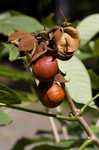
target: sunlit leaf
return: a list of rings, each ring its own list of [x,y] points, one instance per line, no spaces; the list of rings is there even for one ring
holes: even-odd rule
[[[18,16],[13,16],[6,19],[1,19],[0,22],[0,33],[5,34],[3,35],[8,35],[15,31],[21,30],[27,32],[31,33],[34,32],[39,31],[44,28],[43,27],[36,19],[35,19],[29,16],[24,15],[20,15]]]
[[[58,61],[59,63],[59,67],[65,74],[66,72],[66,76],[65,78],[70,81],[66,83],[66,85],[68,88],[69,92],[71,96],[75,102],[85,104],[91,99],[92,95],[91,84],[89,75],[87,71],[87,70],[82,62],[75,56],[74,55],[71,59],[65,62],[60,60]],[[92,104],[89,106],[95,107]]]
[[[99,31],[99,14],[91,14],[93,15],[88,16],[81,21],[77,27],[78,31],[80,32],[81,40],[80,46],[82,47],[84,45],[94,37]]]

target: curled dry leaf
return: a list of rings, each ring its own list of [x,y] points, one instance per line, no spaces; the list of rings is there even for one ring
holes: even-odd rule
[[[34,53],[37,47],[38,43],[35,37],[31,35],[27,35],[29,36],[24,36],[26,37],[22,38],[22,40],[20,40],[19,45],[19,51],[28,51],[33,50]]]
[[[41,42],[37,47],[36,51],[34,52],[36,53],[33,53],[30,55],[31,59],[30,57],[31,62],[33,62],[41,56],[45,54],[47,51],[47,47],[46,42]]]
[[[22,31],[18,31],[16,32],[15,32],[9,35],[8,37],[8,41],[13,43],[13,41],[17,40],[18,41],[26,36],[31,35],[29,33]]]
[[[12,33],[12,34],[8,36],[8,41],[12,43],[17,45],[19,47],[19,51],[26,51],[35,50],[37,46],[38,43],[35,37],[29,33],[22,31],[18,31],[14,33]]]
[[[80,35],[79,33],[75,28],[71,27],[65,27],[67,28],[63,28],[63,30],[59,29],[57,30],[56,31],[54,34],[55,43],[57,48],[57,53],[59,58],[64,60],[68,60],[71,56],[72,58],[73,53],[76,51],[79,46],[80,42]]]
[[[68,44],[68,47],[69,49],[68,49],[68,52],[73,52],[78,49],[79,46],[80,45],[80,33],[77,31],[78,30],[72,27],[66,27],[66,28],[64,28],[64,32],[70,35],[69,36],[67,36],[67,44]],[[71,36],[69,37],[69,36]],[[70,38],[70,37],[72,37]]]

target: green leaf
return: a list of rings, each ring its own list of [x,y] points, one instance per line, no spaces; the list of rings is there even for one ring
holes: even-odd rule
[[[94,55],[99,57],[99,39],[97,39],[94,41],[93,48],[93,53]]]
[[[96,90],[98,89],[99,91],[99,75],[97,75],[94,71],[90,69],[89,71],[88,69],[88,72],[90,76],[91,80],[92,88]]]
[[[7,125],[11,123],[12,121],[12,119],[2,110],[0,110],[0,126]]]
[[[11,16],[10,12],[6,11],[7,12],[0,13],[0,21],[2,19],[6,19],[10,17],[11,17]]]
[[[69,140],[66,140],[59,142],[54,145],[57,147],[64,148],[68,149],[66,148],[72,148],[79,147],[84,141],[84,139],[73,139]],[[77,133],[77,130],[76,131]]]
[[[9,53],[9,60],[12,61],[16,60],[18,58],[19,54],[18,48],[12,44],[8,44],[4,43],[3,44],[7,49],[8,47]]]
[[[66,61],[65,62],[60,60],[58,61],[59,63],[59,67],[65,74],[66,72],[66,76],[65,78],[70,81],[66,83],[66,85],[68,88],[69,92],[71,96],[75,102],[85,104],[92,98],[92,94],[91,85],[90,78],[86,68],[85,67],[81,61],[75,56],[73,56],[70,60]],[[90,106],[92,107],[96,107],[91,104]]]
[[[30,150],[67,150],[64,148],[59,148],[51,145],[45,144],[37,146],[36,146],[32,149]]]
[[[8,47],[7,49],[1,41],[0,43],[0,58],[1,58],[6,55],[8,55]]]
[[[0,103],[9,104],[19,104],[20,102],[20,100],[18,96],[15,91],[9,88],[5,85],[0,83]]]
[[[91,15],[85,18],[81,21],[77,27],[78,31],[80,32],[81,40],[80,46],[82,47],[84,45],[94,37],[99,31],[99,14],[95,14]]]
[[[29,32],[30,33],[39,31],[43,29],[43,26],[35,19],[31,17],[25,15],[21,15],[19,16],[13,16],[9,18],[5,19],[1,19],[0,22],[0,33],[5,34],[3,35],[8,35],[15,31],[21,30],[27,32]]]
[[[55,25],[54,18],[54,14],[52,13],[45,18],[44,19],[43,24],[46,26],[44,27],[51,28]]]
[[[3,21],[3,20],[4,19],[0,20],[0,34],[3,34],[7,36],[12,33],[14,32],[14,30],[11,25],[8,24]]]
[[[72,140],[67,140],[56,143],[54,144],[56,145],[52,145],[44,144],[39,146],[35,146],[32,150],[45,150],[43,149],[48,150],[65,150],[69,148],[75,148],[80,146],[84,141],[83,139],[79,139],[75,140],[76,139]]]
[[[86,148],[83,150],[99,150],[95,147],[88,147],[90,148]]]
[[[22,137],[24,138],[19,139],[15,145],[13,146],[12,150],[22,150],[27,146],[31,144],[38,143],[46,142],[50,142],[53,140],[46,138],[28,138]]]
[[[75,53],[75,54],[79,59],[83,61],[94,57],[93,56],[92,54],[87,52],[79,51],[79,53]]]
[[[67,125],[67,128],[69,135],[77,136],[81,136],[81,135],[83,131],[79,123],[77,122],[73,123],[69,123],[71,124]]]
[[[27,102],[31,102],[32,104],[38,101],[38,98],[35,93],[31,93],[33,94],[25,92],[16,91],[17,94],[21,101]]]
[[[33,82],[33,76],[31,72],[25,72],[17,71],[13,69],[8,68],[3,66],[0,66],[0,76],[5,77],[16,79],[21,79],[28,80],[32,80]]]

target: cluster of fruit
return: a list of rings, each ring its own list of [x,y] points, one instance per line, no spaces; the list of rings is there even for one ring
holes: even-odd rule
[[[38,91],[41,102],[47,107],[53,108],[54,107],[58,106],[63,100],[65,95],[63,90],[62,87],[53,81],[54,77],[56,74],[58,70],[58,63],[56,58],[53,58],[53,56],[45,56],[41,58],[34,63],[32,70],[36,78],[38,78],[40,82],[38,86]]]
[[[57,82],[63,83],[66,82],[64,75],[60,70],[58,66],[57,58],[65,61],[66,60],[70,59],[79,46],[80,42],[80,37],[79,33],[75,28],[71,27],[69,23],[66,23],[64,27],[64,24],[63,24],[59,26],[56,26],[51,29],[47,31],[45,30],[31,34],[26,32],[20,31],[13,33],[8,37],[8,41],[17,45],[20,52],[21,53],[26,55],[29,61],[29,66],[32,67],[32,71],[35,77],[40,81],[38,87],[38,91],[41,102],[47,107],[53,108],[59,105],[63,100],[65,95],[64,91],[60,85]]]

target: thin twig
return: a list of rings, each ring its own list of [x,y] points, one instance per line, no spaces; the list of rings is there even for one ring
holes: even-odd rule
[[[90,99],[92,100],[87,101],[89,102],[85,104],[81,109],[79,113],[79,115],[82,115],[85,110],[89,105],[91,103],[97,98],[99,97],[99,92],[97,95],[92,98]]]
[[[64,138],[65,139],[69,139],[68,130],[67,132],[66,122],[62,120],[60,120],[60,124],[61,124],[62,131]],[[56,107],[57,112],[61,114],[61,109],[59,105],[58,107]]]
[[[54,137],[55,141],[58,142],[60,141],[60,139],[57,129],[54,119],[55,118],[50,117],[47,119],[49,119],[52,129],[52,130]]]
[[[59,142],[60,140],[60,139],[57,128],[55,122],[55,121],[53,117],[48,117],[52,130],[52,131],[54,138],[55,142]],[[50,112],[50,109],[45,107],[45,110],[47,113]]]
[[[75,121],[78,120],[74,117],[62,115],[49,113],[44,112],[37,110],[30,109],[28,108],[24,108],[20,106],[18,106],[8,105],[0,103],[0,107],[5,107],[14,109],[27,112],[32,113],[39,115],[41,115],[49,117],[53,117],[57,119],[65,120],[70,121]]]
[[[99,139],[95,136],[93,132],[87,123],[82,116],[79,116],[79,114],[75,105],[70,95],[67,87],[65,85],[65,90],[68,102],[69,102],[72,110],[73,114],[79,122],[84,129],[88,136],[88,138],[91,138],[89,139],[95,141],[95,142],[99,147]]]

